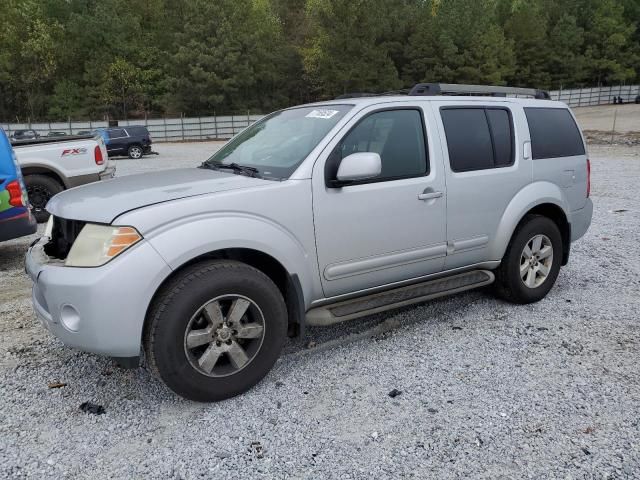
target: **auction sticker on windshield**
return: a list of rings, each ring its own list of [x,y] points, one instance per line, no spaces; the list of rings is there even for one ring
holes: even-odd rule
[[[312,118],[329,119],[333,117],[335,115],[339,113],[340,112],[336,110],[324,109],[314,109],[314,110],[307,114],[305,118]]]

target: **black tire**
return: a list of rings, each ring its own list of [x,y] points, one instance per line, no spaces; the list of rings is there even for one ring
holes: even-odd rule
[[[546,296],[555,283],[561,267],[563,251],[562,237],[557,224],[547,217],[536,215],[528,215],[522,221],[515,232],[499,267],[496,271],[495,291],[498,296],[510,302],[522,304],[537,302]],[[522,277],[520,272],[522,255],[526,245],[537,235],[544,235],[550,240],[553,254],[548,274],[539,286],[528,287]]]
[[[196,264],[179,273],[164,286],[155,299],[148,314],[144,337],[145,356],[150,367],[175,393],[192,400],[206,402],[223,400],[245,392],[256,384],[268,373],[279,356],[285,341],[287,332],[287,310],[282,295],[271,279],[257,269],[237,261],[212,260]],[[193,365],[188,355],[185,337],[196,313],[211,300],[226,295],[240,295],[249,299],[258,307],[264,321],[264,327],[261,342],[249,362],[237,372],[220,377],[208,376]],[[227,355],[220,356],[223,361]]]
[[[128,157],[132,159],[141,159],[144,154],[144,150],[142,146],[137,144],[134,144],[129,146],[127,152]]]
[[[25,176],[25,183],[32,213],[39,224],[47,221],[50,215],[45,209],[47,203],[53,196],[63,191],[64,187],[57,181],[49,176],[33,174]]]

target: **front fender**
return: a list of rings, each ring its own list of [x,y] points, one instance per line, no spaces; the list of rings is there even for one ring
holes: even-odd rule
[[[238,212],[216,212],[218,213],[186,218],[166,225],[147,234],[146,239],[156,250],[173,270],[198,257],[214,251],[229,249],[253,249],[269,255],[279,262],[290,275],[297,275],[300,280],[305,300],[315,298],[315,293],[312,279],[318,274],[312,270],[316,262],[310,249],[301,243],[295,234],[279,224],[267,218]]]
[[[560,207],[565,214],[569,219],[568,202],[561,188],[550,182],[544,181],[540,181],[529,184],[517,193],[513,198],[505,210],[503,214],[492,243],[489,250],[489,258],[492,260],[501,260],[506,250],[514,232],[517,226],[522,219],[530,210],[539,205],[546,204],[552,204]]]

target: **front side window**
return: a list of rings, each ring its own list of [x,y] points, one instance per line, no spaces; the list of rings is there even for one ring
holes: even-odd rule
[[[427,154],[424,129],[421,113],[415,109],[398,109],[375,112],[366,117],[351,130],[334,150],[327,164],[330,171],[328,178],[335,178],[341,160],[351,154],[363,152],[374,152],[380,155],[382,163],[381,175],[373,180],[378,181],[426,175],[428,169]]]
[[[331,105],[295,108],[276,112],[253,124],[229,142],[204,163],[204,167],[219,168],[233,164],[254,169],[261,177],[281,179],[288,178],[327,134],[352,107],[352,105]]]

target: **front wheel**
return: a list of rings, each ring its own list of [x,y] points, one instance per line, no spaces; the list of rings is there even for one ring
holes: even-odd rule
[[[222,400],[245,392],[261,380],[269,371],[277,359],[286,339],[287,323],[286,307],[281,293],[271,279],[257,269],[239,262],[215,260],[197,264],[178,274],[158,295],[149,314],[145,335],[145,350],[150,366],[173,391],[188,399],[205,402]]]
[[[500,266],[496,273],[496,281],[495,285],[497,294],[504,299],[516,303],[526,304],[536,302],[545,297],[553,286],[559,273],[562,259],[562,237],[556,224],[549,218],[538,215],[528,215],[522,222],[514,234]]]
[[[141,146],[137,145],[133,145],[128,148],[128,154],[129,158],[134,159],[140,159],[143,155],[143,150]]]

